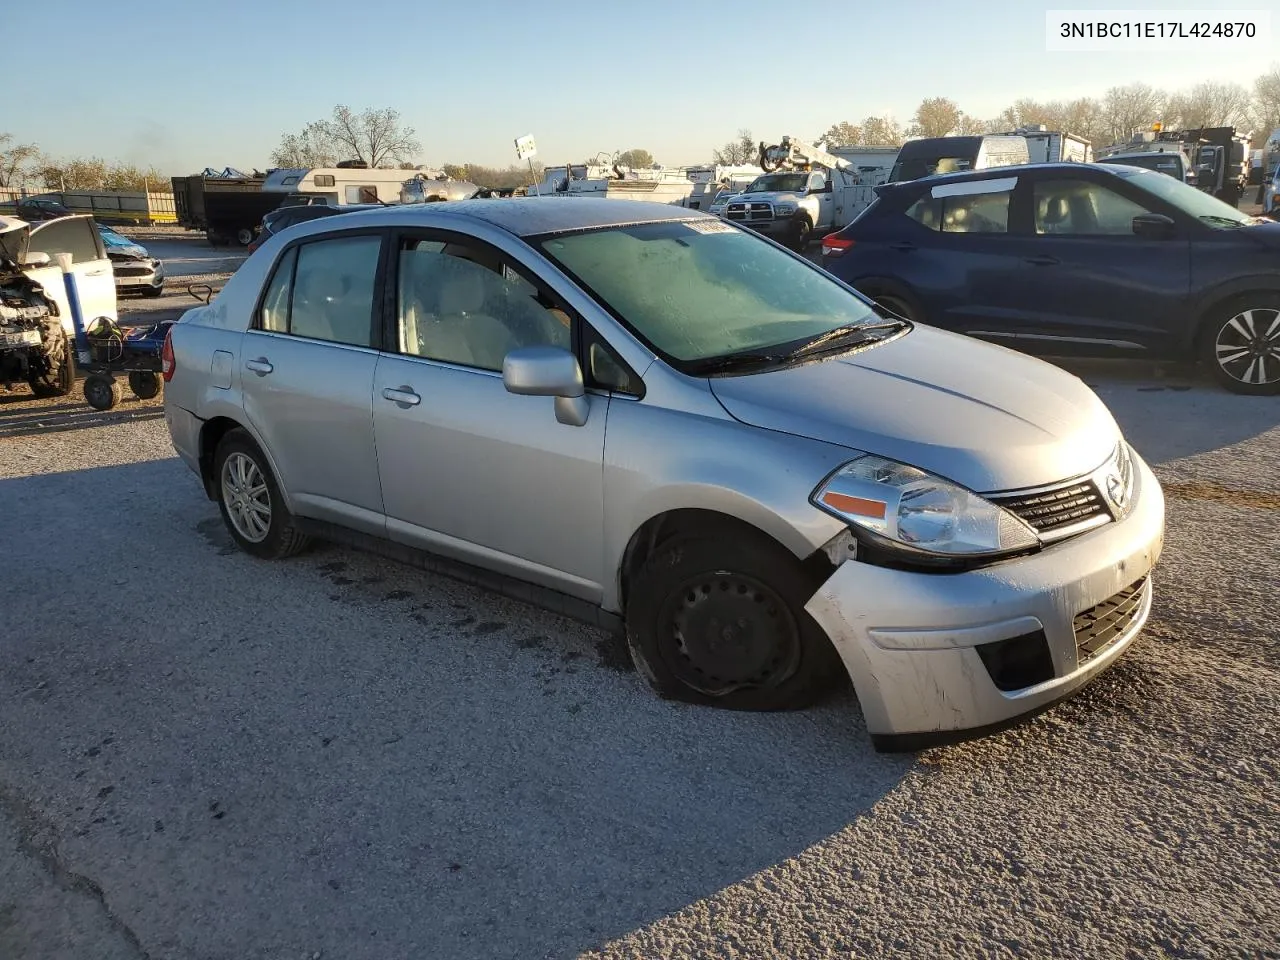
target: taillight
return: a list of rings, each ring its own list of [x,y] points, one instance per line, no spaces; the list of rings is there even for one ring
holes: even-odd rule
[[[825,257],[837,257],[841,255],[848,249],[855,245],[855,241],[851,239],[840,237],[836,233],[823,238],[822,243],[822,255]]]
[[[171,340],[173,327],[171,326],[166,332],[161,355],[162,365],[162,374],[163,380],[167,383],[171,381],[175,371],[175,358]]]

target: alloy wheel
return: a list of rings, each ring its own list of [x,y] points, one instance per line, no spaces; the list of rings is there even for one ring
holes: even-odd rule
[[[1280,382],[1280,308],[1255,308],[1239,312],[1220,327],[1215,340],[1215,356],[1220,369],[1229,377],[1244,384],[1259,386]]]
[[[266,539],[270,529],[272,513],[270,493],[263,473],[254,460],[245,454],[237,451],[230,454],[225,461],[221,473],[221,486],[222,498],[229,518],[237,533],[250,543],[259,543]]]

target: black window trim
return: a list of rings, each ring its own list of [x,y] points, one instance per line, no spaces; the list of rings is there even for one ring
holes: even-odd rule
[[[1086,169],[1068,171],[1046,170],[1036,171],[1027,178],[1026,209],[1031,236],[1037,238],[1049,236],[1053,239],[1072,240],[1102,240],[1123,241],[1133,238],[1133,234],[1036,234],[1034,228],[1034,184],[1057,180],[1072,180],[1086,182],[1110,190],[1124,198],[1145,208],[1149,213],[1165,215],[1172,219],[1180,231],[1209,230],[1207,227],[1161,197],[1135,187],[1130,182],[1132,177],[1119,174],[1107,173]],[[1151,175],[1164,176],[1168,175],[1150,170]]]
[[[346,349],[381,352],[383,326],[379,321],[384,311],[388,242],[391,231],[384,227],[357,227],[346,229],[330,230],[297,238],[285,245],[277,255],[258,294],[250,324],[245,332],[268,336],[281,337]],[[283,261],[290,253],[306,245],[331,240],[349,239],[374,235],[380,241],[369,321],[370,344],[364,345],[304,336],[292,332],[292,309],[298,257],[294,256],[289,281],[287,331],[271,331],[263,328],[263,313],[266,296]]]
[[[501,378],[501,373],[402,352],[399,348],[399,252],[404,239],[426,240],[473,247],[498,258],[500,265],[508,267],[537,290],[540,295],[552,301],[570,317],[570,350],[578,361],[589,393],[627,398],[642,399],[645,392],[643,380],[596,329],[526,263],[487,240],[459,230],[433,226],[403,226],[391,228],[391,242],[385,247],[388,252],[382,323],[383,342],[388,345],[384,351],[399,357]],[[623,392],[592,383],[591,368],[587,352],[589,337],[583,333],[588,329],[609,351],[613,359],[639,387],[638,393]]]

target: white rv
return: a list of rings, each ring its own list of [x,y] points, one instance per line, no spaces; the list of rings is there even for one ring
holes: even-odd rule
[[[1069,162],[1088,163],[1094,161],[1094,153],[1090,141],[1064,132],[1056,131],[1049,131],[1045,125],[1022,126],[1005,136],[1021,136],[1026,139],[1031,163],[1048,163]]]
[[[262,191],[290,194],[284,204],[311,203],[341,206],[360,204],[399,203],[402,185],[419,172],[435,178],[437,171],[418,171],[395,169],[371,169],[364,167],[307,168],[282,168],[269,172],[262,186]]]

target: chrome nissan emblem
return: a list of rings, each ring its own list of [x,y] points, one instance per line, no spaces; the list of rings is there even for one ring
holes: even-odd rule
[[[1107,478],[1107,491],[1110,498],[1117,506],[1122,508],[1126,505],[1127,493],[1124,483],[1120,476],[1116,474],[1110,474]]]

